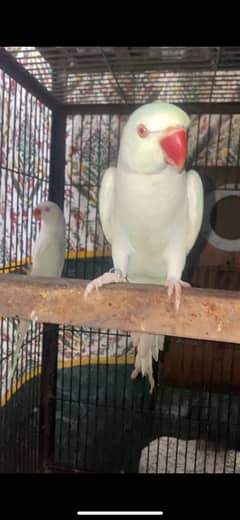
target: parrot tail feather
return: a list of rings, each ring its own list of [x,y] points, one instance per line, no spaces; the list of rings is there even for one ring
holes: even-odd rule
[[[25,337],[27,333],[30,322],[28,321],[21,321],[19,324],[17,334],[17,342],[16,346],[15,351],[13,354],[12,360],[8,375],[7,390],[7,391],[10,390],[17,365],[21,349],[24,342]]]
[[[150,386],[150,394],[151,394],[155,385],[153,375],[153,371],[152,360],[158,361],[159,351],[164,350],[164,336],[159,335],[134,333],[135,334],[131,334],[131,341],[133,345],[137,350],[135,360],[135,367],[131,375],[131,379],[135,379],[139,373],[142,374],[142,377],[147,376],[149,380]]]

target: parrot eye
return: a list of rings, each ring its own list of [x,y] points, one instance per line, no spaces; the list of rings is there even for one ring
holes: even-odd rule
[[[144,138],[148,136],[149,132],[145,125],[141,124],[139,125],[138,125],[137,129],[138,135],[142,138]]]
[[[45,207],[45,212],[50,212],[50,208],[49,207]]]

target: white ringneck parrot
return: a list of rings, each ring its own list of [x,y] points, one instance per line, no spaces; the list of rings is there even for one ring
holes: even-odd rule
[[[172,104],[154,101],[135,110],[129,118],[123,130],[120,145],[117,167],[111,167],[107,169],[102,179],[99,196],[99,206],[100,218],[104,234],[111,245],[114,269],[89,283],[85,292],[85,299],[94,288],[98,288],[107,283],[126,281],[140,283],[167,285],[169,298],[174,296],[176,312],[179,310],[182,288],[190,285],[181,279],[187,256],[196,241],[201,225],[203,214],[203,188],[199,174],[192,170],[186,172],[184,168],[187,152],[187,131],[190,121],[188,115],[180,108]],[[154,384],[152,369],[152,358],[158,359],[159,350],[163,349],[163,337],[159,335],[138,333],[132,335],[133,344],[138,349],[132,379],[139,373],[148,376],[152,391]]]
[[[64,264],[65,238],[65,222],[62,210],[54,202],[46,201],[39,204],[33,211],[33,215],[36,220],[41,220],[41,229],[38,237],[33,247],[32,258],[32,264],[28,273],[30,276],[43,277],[61,277]],[[8,376],[8,389],[10,388],[16,368],[20,352],[22,346],[29,327],[30,321],[21,320],[18,326],[17,333],[17,342]]]

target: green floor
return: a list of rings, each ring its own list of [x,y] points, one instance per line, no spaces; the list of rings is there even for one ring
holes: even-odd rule
[[[130,376],[133,366],[99,366],[91,365],[80,368],[76,367],[58,372],[58,391],[56,441],[55,459],[57,463],[80,468],[86,471],[117,472],[137,472],[141,450],[152,440],[162,435],[193,439],[200,438],[218,442],[232,448],[240,447],[240,405],[238,396],[211,394],[204,392],[193,392],[189,390],[166,387],[158,388],[150,398],[148,382],[142,379],[132,382]]]
[[[212,394],[205,392],[193,392],[189,390],[167,387],[158,388],[152,397],[149,396],[148,381],[139,379],[133,383],[130,378],[132,365],[123,366],[91,365],[58,370],[55,445],[55,462],[57,466],[67,466],[93,472],[137,472],[141,451],[150,441],[163,435],[194,439],[199,438],[216,441],[229,448],[240,449],[240,400],[238,395]],[[0,471],[35,471],[37,467],[38,445],[39,387],[39,377],[26,383],[11,399],[1,412],[0,444],[1,448]]]

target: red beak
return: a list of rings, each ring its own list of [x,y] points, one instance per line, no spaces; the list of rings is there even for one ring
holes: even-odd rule
[[[33,212],[33,216],[36,220],[40,220],[41,218],[41,211],[38,207],[34,209]]]
[[[182,170],[186,159],[187,151],[187,143],[186,132],[182,129],[177,129],[166,135],[160,140],[160,144],[162,148],[166,155],[166,162],[170,163],[175,165],[180,172]]]

